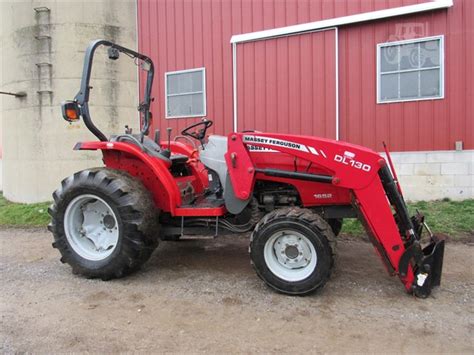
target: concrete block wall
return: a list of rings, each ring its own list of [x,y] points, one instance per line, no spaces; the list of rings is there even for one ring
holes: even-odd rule
[[[422,152],[407,152],[391,153],[392,158],[406,199],[411,201],[426,200],[433,200],[447,198],[454,200],[470,199],[474,198],[474,150],[466,150],[464,151],[444,151]]]
[[[28,94],[24,99],[0,95],[0,114],[2,118],[3,164],[3,191],[6,198],[18,202],[35,202],[52,200],[51,194],[59,185],[62,179],[81,169],[102,165],[100,152],[80,152],[71,150],[77,141],[96,139],[81,122],[70,125],[62,119],[60,105],[62,101],[74,98],[79,89],[86,46],[94,39],[103,38],[133,49],[137,49],[136,36],[136,0],[48,0],[23,0],[19,1],[0,1],[0,54],[2,58],[0,82],[0,90],[13,92],[24,91]],[[137,111],[137,68],[129,57],[123,56],[117,61],[108,60],[105,49],[99,49],[96,53],[92,74],[90,108],[94,121],[107,135],[123,133],[125,123],[137,131],[139,123]],[[34,38],[45,34],[51,38]],[[50,11],[37,11],[44,6]],[[37,93],[42,90],[48,90],[52,92]],[[47,62],[51,65],[37,65]]]

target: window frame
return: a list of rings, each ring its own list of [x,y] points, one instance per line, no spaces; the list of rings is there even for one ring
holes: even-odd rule
[[[183,70],[167,72],[164,73],[165,89],[165,119],[183,118],[187,118],[204,117],[207,115],[207,106],[206,83],[206,71],[205,67],[196,68]],[[203,114],[188,115],[174,116],[175,115],[170,116],[168,113],[168,98],[174,96],[180,96],[196,94],[202,93],[203,97]],[[203,86],[202,91],[191,92],[187,93],[172,94],[168,94],[168,76],[180,74],[190,73],[193,72],[202,72],[203,78],[202,82]]]
[[[377,104],[384,104],[404,102],[440,100],[445,98],[445,54],[444,35],[426,37],[382,43],[377,44],[376,55],[376,65],[377,69],[376,76]],[[439,75],[440,89],[439,96],[411,98],[400,98],[383,100],[381,97],[381,78],[384,73],[381,72],[381,54],[382,48],[393,46],[399,46],[407,44],[426,42],[439,39],[440,51]],[[398,74],[405,72],[418,72],[426,70],[432,70],[438,68],[422,68],[424,69],[416,68],[418,69],[404,70],[399,70],[391,72]]]

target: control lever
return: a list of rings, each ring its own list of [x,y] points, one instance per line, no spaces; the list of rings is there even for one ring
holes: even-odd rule
[[[167,149],[164,150],[160,153],[164,156],[168,158],[170,158],[171,154],[170,146],[171,136],[172,128],[168,127],[167,130],[168,140],[168,144]]]
[[[169,151],[170,150],[170,146],[171,136],[172,129],[173,128],[169,127],[167,129],[168,147]]]

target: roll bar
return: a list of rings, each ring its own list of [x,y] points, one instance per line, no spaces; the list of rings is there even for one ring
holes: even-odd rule
[[[74,100],[79,106],[80,113],[87,128],[101,141],[108,141],[107,137],[95,126],[91,119],[88,106],[90,90],[91,88],[89,84],[91,75],[94,54],[97,48],[101,46],[109,47],[109,57],[112,59],[118,59],[118,52],[121,52],[133,58],[138,58],[149,65],[145,90],[143,101],[139,104],[138,109],[142,116],[141,139],[142,143],[145,135],[149,133],[150,122],[151,118],[150,110],[151,98],[151,92],[154,74],[154,66],[152,60],[148,57],[142,54],[103,39],[98,39],[90,43],[86,50],[80,90],[75,97]]]

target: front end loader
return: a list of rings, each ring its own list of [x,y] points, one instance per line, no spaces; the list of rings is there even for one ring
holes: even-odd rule
[[[81,88],[74,100],[62,103],[63,116],[69,123],[81,119],[98,140],[77,143],[74,150],[102,150],[104,166],[81,171],[63,180],[60,188],[53,193],[54,202],[50,209],[52,220],[49,228],[54,237],[53,245],[61,254],[61,260],[71,266],[74,273],[105,280],[124,276],[138,269],[149,259],[160,240],[179,240],[188,236],[204,235],[215,236],[232,233],[250,233],[249,251],[252,264],[257,274],[267,285],[280,292],[293,295],[304,295],[322,288],[329,278],[334,264],[337,237],[345,218],[359,218],[389,273],[398,276],[408,292],[419,297],[427,297],[435,286],[440,285],[445,242],[431,233],[420,213],[410,217],[392,164],[375,151],[349,143],[316,137],[278,134],[253,131],[233,132],[226,136],[206,134],[214,122],[204,119],[186,128],[173,140],[169,128],[166,140],[162,140],[159,130],[154,132],[153,139],[149,137],[151,122],[150,104],[154,71],[151,58],[103,39],[90,43],[86,52]],[[110,59],[117,60],[121,52],[130,57],[147,72],[143,100],[139,106],[141,117],[141,132],[134,135],[127,126],[124,134],[107,136],[93,124],[89,111],[90,78],[94,53],[101,46],[107,47]],[[428,237],[421,237],[424,229],[428,231]]]

